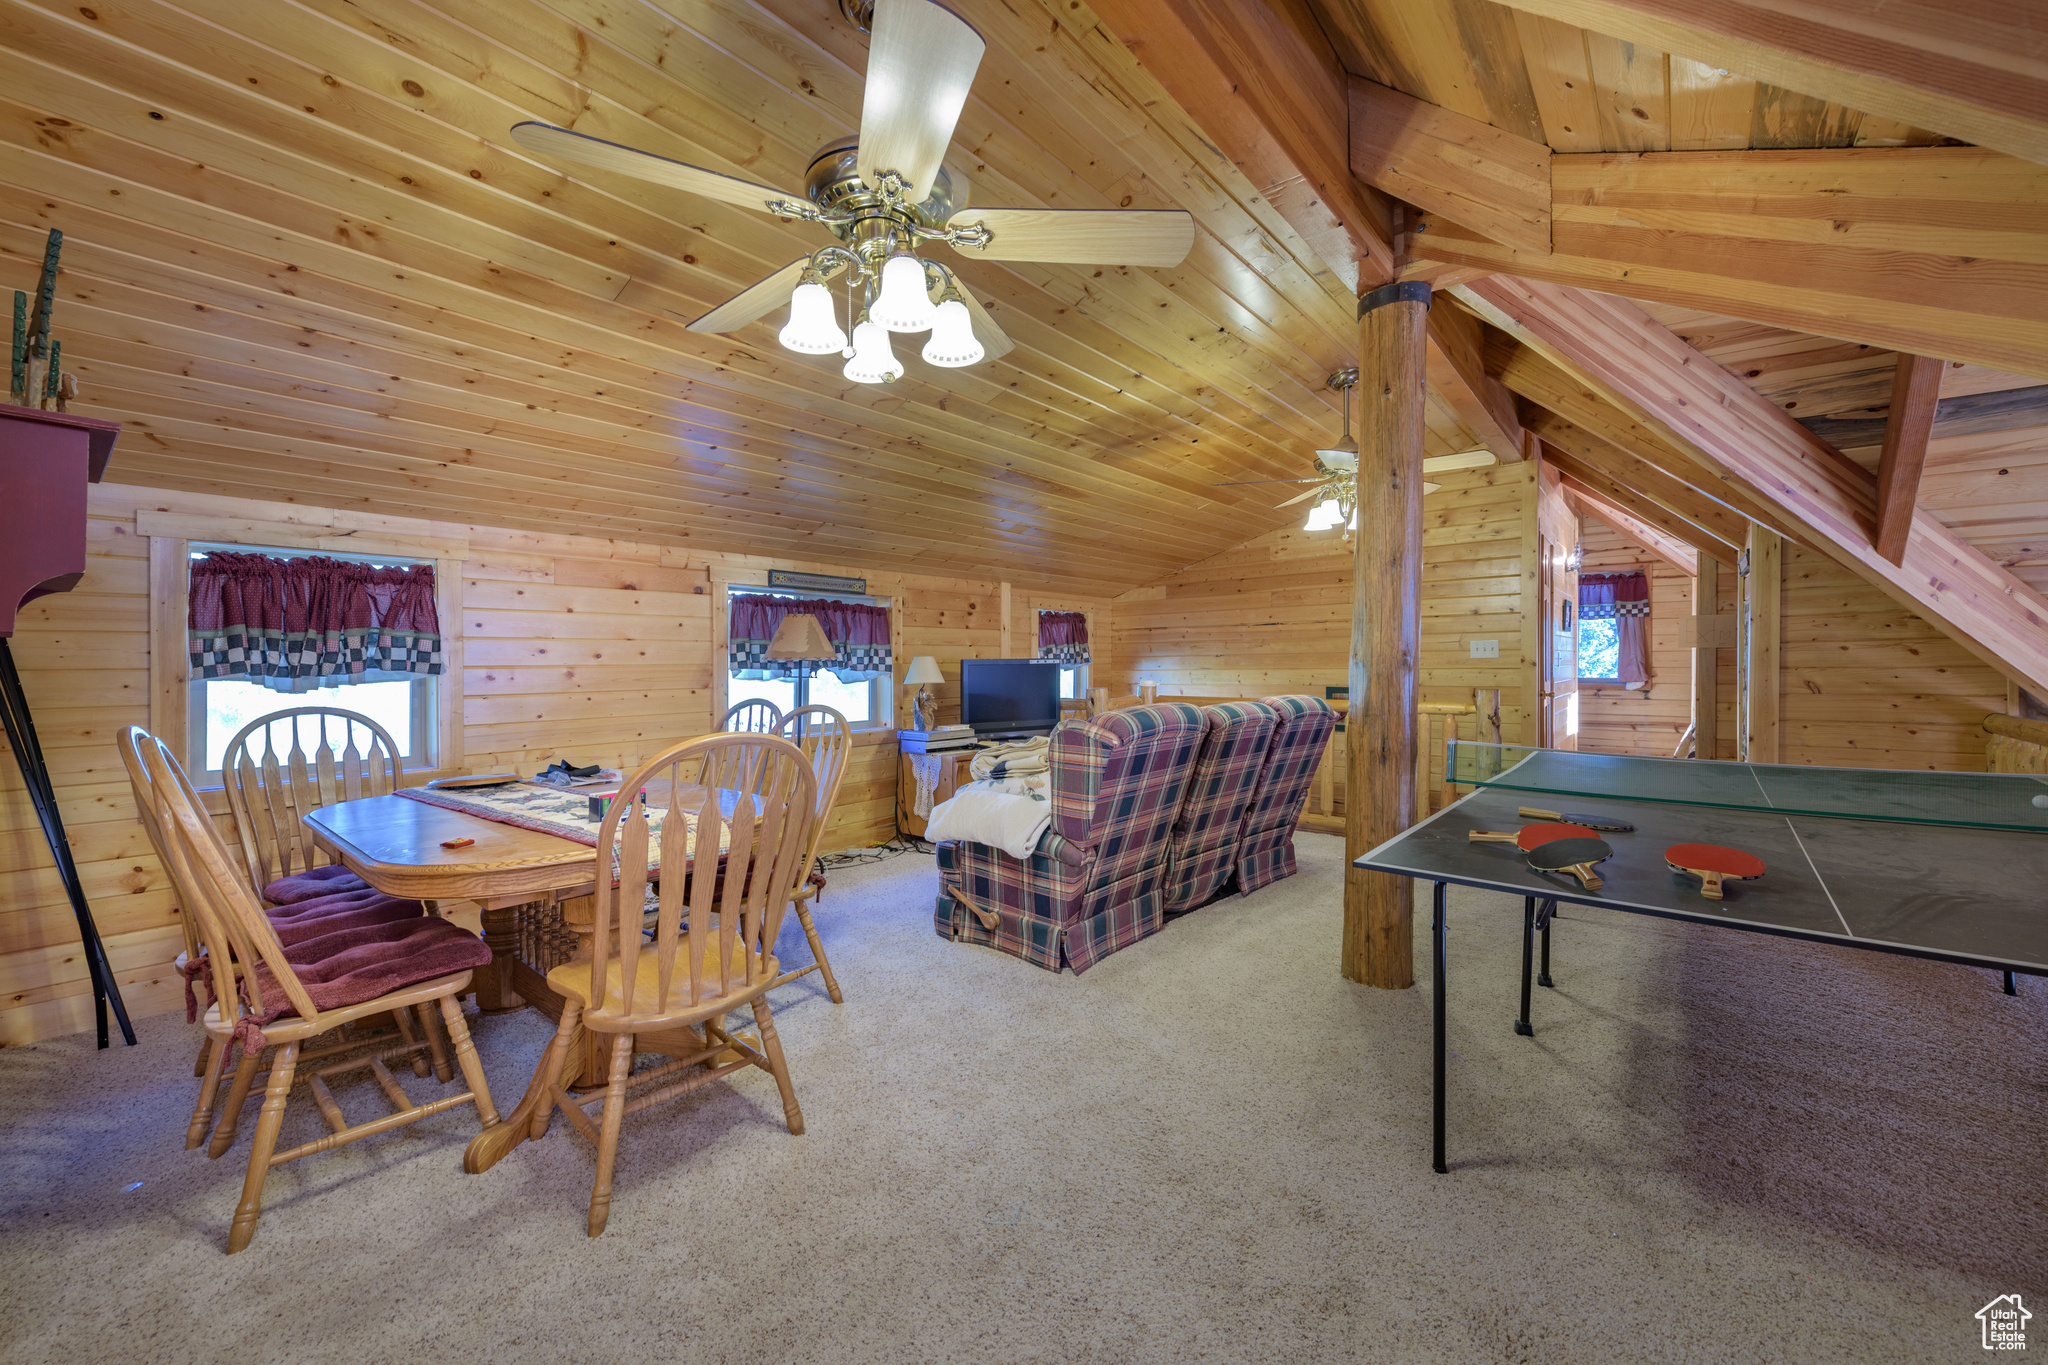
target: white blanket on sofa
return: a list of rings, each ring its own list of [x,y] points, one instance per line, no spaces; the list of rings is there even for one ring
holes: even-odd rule
[[[925,836],[929,841],[966,841],[997,847],[1016,859],[1030,858],[1050,823],[1051,805],[1042,796],[1001,790],[1002,782],[976,783],[962,787],[953,797],[932,809]]]

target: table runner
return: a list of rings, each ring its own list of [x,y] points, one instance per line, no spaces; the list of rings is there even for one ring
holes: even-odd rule
[[[537,783],[521,782],[498,787],[459,789],[408,788],[397,791],[400,796],[488,820],[551,835],[596,848],[602,819],[589,817],[590,789],[566,789]],[[665,808],[649,803],[649,873],[659,870],[659,835],[667,813]],[[721,826],[720,854],[729,850],[730,828]]]

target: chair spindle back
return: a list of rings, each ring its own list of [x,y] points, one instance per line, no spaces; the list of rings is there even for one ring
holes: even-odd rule
[[[260,889],[275,880],[331,861],[318,848],[303,824],[306,813],[341,801],[388,794],[396,790],[401,769],[398,748],[390,733],[370,718],[341,708],[314,706],[283,710],[251,722],[231,739],[223,759],[223,780],[253,887]]]
[[[798,873],[798,890],[808,877],[851,757],[852,733],[845,716],[834,708],[813,704],[791,711],[781,722],[782,734],[798,745],[811,764],[817,783],[817,819],[804,862]]]
[[[758,982],[766,974],[787,899],[809,844],[817,813],[816,778],[797,746],[777,736],[749,733],[704,736],[672,746],[645,764],[622,789],[631,792],[665,780],[671,784],[657,828],[645,801],[614,800],[598,835],[599,867],[615,858],[618,878],[597,877],[590,1000],[605,1001],[612,961],[619,967],[623,1016],[650,1021],[685,1014]],[[642,929],[650,847],[659,853],[659,906],[652,943]],[[695,781],[701,773],[746,774],[750,785],[733,790]],[[654,954],[653,981],[640,981],[645,952]]]

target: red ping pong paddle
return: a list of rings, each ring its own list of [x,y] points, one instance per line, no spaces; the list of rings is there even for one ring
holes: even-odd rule
[[[1515,833],[1484,831],[1468,831],[1468,841],[1475,843],[1515,843],[1520,850],[1526,853],[1554,840],[1579,838],[1597,839],[1597,834],[1590,828],[1575,824],[1541,823],[1526,825]]]
[[[1599,890],[1605,883],[1593,870],[1594,865],[1612,856],[1613,850],[1609,844],[1599,838],[1570,837],[1552,840],[1526,853],[1528,864],[1534,870],[1548,872],[1564,871],[1574,875],[1589,892]]]
[[[1743,880],[1761,877],[1766,870],[1763,861],[1748,853],[1728,847],[1702,844],[1678,844],[1665,849],[1666,864],[1674,871],[1701,878],[1703,898],[1723,900],[1723,880]]]

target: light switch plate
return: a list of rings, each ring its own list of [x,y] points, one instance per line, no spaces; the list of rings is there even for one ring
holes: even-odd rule
[[[1486,640],[1474,640],[1470,642],[1470,657],[1476,659],[1499,659],[1499,642],[1496,638]]]

